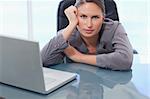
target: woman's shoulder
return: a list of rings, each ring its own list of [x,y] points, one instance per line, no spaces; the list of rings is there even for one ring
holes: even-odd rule
[[[118,26],[122,24],[118,21],[113,21],[112,19],[106,18],[105,18],[103,23],[104,27],[104,30],[114,31],[115,28],[116,30]]]
[[[80,39],[81,39],[80,36],[80,34],[78,30],[76,29],[75,28],[72,34],[69,39],[69,41],[71,41],[75,42]]]
[[[120,24],[120,22],[118,21],[113,21],[113,20],[109,18],[105,18],[103,24],[110,27],[116,24]]]

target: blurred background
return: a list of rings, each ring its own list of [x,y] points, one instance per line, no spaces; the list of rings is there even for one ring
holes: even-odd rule
[[[57,10],[60,0],[0,0],[0,35],[6,35],[33,40],[38,41],[40,45],[40,49],[53,37],[56,35],[57,27]],[[133,48],[137,50],[139,54],[138,54],[140,59],[140,63],[145,64],[150,63],[150,10],[150,0],[115,0],[118,10],[120,21],[123,25],[128,35],[130,41],[133,47]]]

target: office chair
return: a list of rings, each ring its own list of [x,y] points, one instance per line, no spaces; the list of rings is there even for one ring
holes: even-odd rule
[[[69,22],[64,12],[64,10],[70,6],[75,4],[76,0],[64,0],[60,1],[60,2],[58,6],[57,17],[57,31],[58,31],[66,27],[69,23]],[[117,6],[114,0],[104,0],[105,10],[105,15],[106,13],[105,17],[108,18],[109,18],[115,21],[119,21],[119,17],[117,9]],[[133,48],[133,53],[136,54],[138,54],[138,52],[134,49]]]

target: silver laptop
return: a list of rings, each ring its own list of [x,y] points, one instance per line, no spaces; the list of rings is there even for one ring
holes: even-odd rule
[[[68,72],[51,69],[42,67],[42,64],[40,56],[40,51],[38,42],[20,39],[11,37],[5,36],[0,35],[0,82],[6,84],[21,88],[36,92],[44,94],[47,94],[55,90],[60,87],[76,78],[76,75],[77,74]]]

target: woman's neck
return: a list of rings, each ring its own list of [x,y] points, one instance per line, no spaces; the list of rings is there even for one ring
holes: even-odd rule
[[[89,55],[90,54],[96,54],[96,48],[98,37],[99,36],[97,36],[90,38],[86,38],[84,37],[82,38],[84,41],[87,47]]]
[[[82,37],[82,38],[84,41],[87,47],[96,47],[98,38],[100,37],[96,35],[96,36],[90,38]]]

